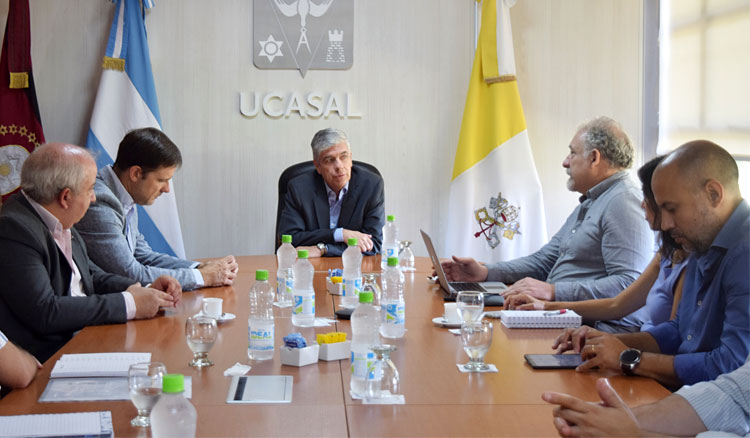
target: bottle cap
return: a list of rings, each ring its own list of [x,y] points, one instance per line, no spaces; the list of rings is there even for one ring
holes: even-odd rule
[[[291,243],[292,241],[292,236],[290,235],[282,235],[281,239],[282,243]]]
[[[369,291],[364,291],[359,293],[359,302],[362,303],[372,303],[373,301],[373,293]]]
[[[259,281],[267,281],[268,279],[269,274],[267,270],[256,270],[256,280]]]
[[[387,221],[390,222],[394,222],[395,220],[395,216],[393,215],[387,215]]]
[[[387,266],[391,267],[395,267],[398,266],[399,262],[398,257],[388,257],[387,262]]]
[[[179,393],[184,391],[184,376],[181,374],[167,374],[163,376],[163,387],[162,391],[165,393]]]
[[[305,259],[309,258],[308,257],[308,250],[298,250],[297,254],[298,258]]]
[[[357,246],[358,242],[358,239],[356,238],[350,238],[347,240],[348,246]]]

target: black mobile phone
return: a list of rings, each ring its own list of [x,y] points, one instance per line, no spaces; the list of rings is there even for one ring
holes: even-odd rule
[[[571,369],[575,368],[581,364],[582,360],[580,354],[525,354],[524,356],[527,362],[535,369]]]

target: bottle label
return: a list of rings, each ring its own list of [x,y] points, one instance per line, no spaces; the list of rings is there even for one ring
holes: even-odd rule
[[[315,315],[315,297],[313,293],[306,293],[302,295],[297,294],[293,295],[293,314],[298,315]]]
[[[374,353],[368,350],[366,353],[351,351],[351,373],[355,378],[365,380],[370,372],[374,372]]]
[[[293,278],[289,277],[281,276],[277,276],[277,301],[289,301],[292,293],[293,287]]]
[[[261,327],[254,327],[248,326],[248,341],[249,349],[254,350],[274,350],[274,325],[266,326]]]
[[[362,281],[361,277],[351,279],[346,279],[343,283],[343,287],[342,292],[343,296],[353,296],[358,297],[361,290],[362,285]]]
[[[402,302],[399,303],[381,304],[381,310],[385,317],[385,323],[388,324],[403,325],[405,321],[404,319],[405,309],[405,304]]]

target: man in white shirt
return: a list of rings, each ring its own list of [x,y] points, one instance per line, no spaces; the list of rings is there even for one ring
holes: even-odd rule
[[[133,319],[154,317],[161,307],[172,307],[181,297],[181,288],[174,278],[164,276],[157,279],[148,287],[143,287],[132,279],[104,272],[89,260],[85,245],[73,225],[79,221],[95,198],[93,191],[97,168],[89,152],[77,146],[62,144],[49,144],[37,148],[24,163],[21,176],[22,192],[9,198],[0,212],[0,277],[4,281],[0,292],[0,328],[8,338],[43,362],[70,339],[75,332],[88,325],[120,323]]]

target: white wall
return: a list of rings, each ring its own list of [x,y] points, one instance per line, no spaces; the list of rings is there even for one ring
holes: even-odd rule
[[[278,174],[289,165],[310,158],[309,141],[315,131],[330,125],[349,133],[355,158],[377,165],[386,180],[386,211],[397,216],[403,238],[418,240],[419,227],[440,235],[446,231],[441,212],[447,210],[447,193],[473,53],[475,0],[400,0],[356,1],[354,67],[344,72],[309,71],[304,79],[295,71],[260,71],[252,65],[251,49],[252,1],[159,0],[147,17],[152,62],[164,130],[182,149],[185,164],[173,179],[188,257],[269,253],[272,249]],[[549,234],[554,233],[577,201],[577,196],[565,190],[565,174],[560,166],[575,128],[582,120],[604,113],[621,120],[638,145],[641,131],[641,0],[520,0],[511,11],[520,90],[533,149],[543,186]],[[100,0],[35,0],[31,2],[33,63],[46,139],[84,144],[112,14],[113,4]],[[246,118],[239,114],[239,91],[347,91],[354,94],[363,119],[340,120],[336,115],[325,120]],[[0,0],[0,31],[4,31],[8,0]],[[426,254],[418,241],[416,255]]]

